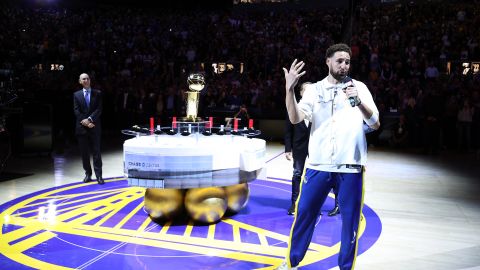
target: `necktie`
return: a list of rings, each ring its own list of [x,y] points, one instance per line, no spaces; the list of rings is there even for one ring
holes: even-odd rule
[[[90,99],[90,92],[91,91],[87,90],[85,92],[85,99],[87,107],[87,108],[89,107]]]

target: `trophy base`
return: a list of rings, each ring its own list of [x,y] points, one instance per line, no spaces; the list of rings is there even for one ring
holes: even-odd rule
[[[198,117],[187,117],[189,116],[180,118],[181,120],[179,121],[186,122],[200,122],[205,121],[202,118]]]

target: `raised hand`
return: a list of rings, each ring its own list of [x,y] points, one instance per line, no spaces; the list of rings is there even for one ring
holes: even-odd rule
[[[285,74],[286,86],[286,90],[289,91],[293,91],[295,86],[296,86],[300,77],[304,75],[306,71],[301,72],[305,64],[303,61],[301,61],[297,63],[297,59],[295,59],[290,68],[287,72],[287,68],[283,68],[284,74]]]

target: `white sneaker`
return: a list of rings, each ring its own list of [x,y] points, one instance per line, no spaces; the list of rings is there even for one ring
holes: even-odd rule
[[[281,265],[274,269],[277,270],[297,270],[298,268],[299,267],[294,267],[290,268],[288,267],[288,263],[285,261],[283,261]]]

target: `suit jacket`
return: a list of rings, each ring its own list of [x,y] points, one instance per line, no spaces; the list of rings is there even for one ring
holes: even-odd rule
[[[285,152],[292,152],[293,158],[296,159],[305,159],[308,154],[308,149],[309,139],[310,133],[311,123],[307,126],[304,121],[297,124],[292,124],[287,116],[285,130]]]
[[[75,126],[75,135],[84,135],[88,132],[93,132],[100,135],[101,125],[102,101],[102,95],[101,91],[95,89],[91,89],[90,101],[90,105],[88,108],[84,97],[83,88],[74,93],[74,112],[76,121]],[[90,118],[95,125],[95,127],[91,129],[83,126],[80,122],[85,118]]]

